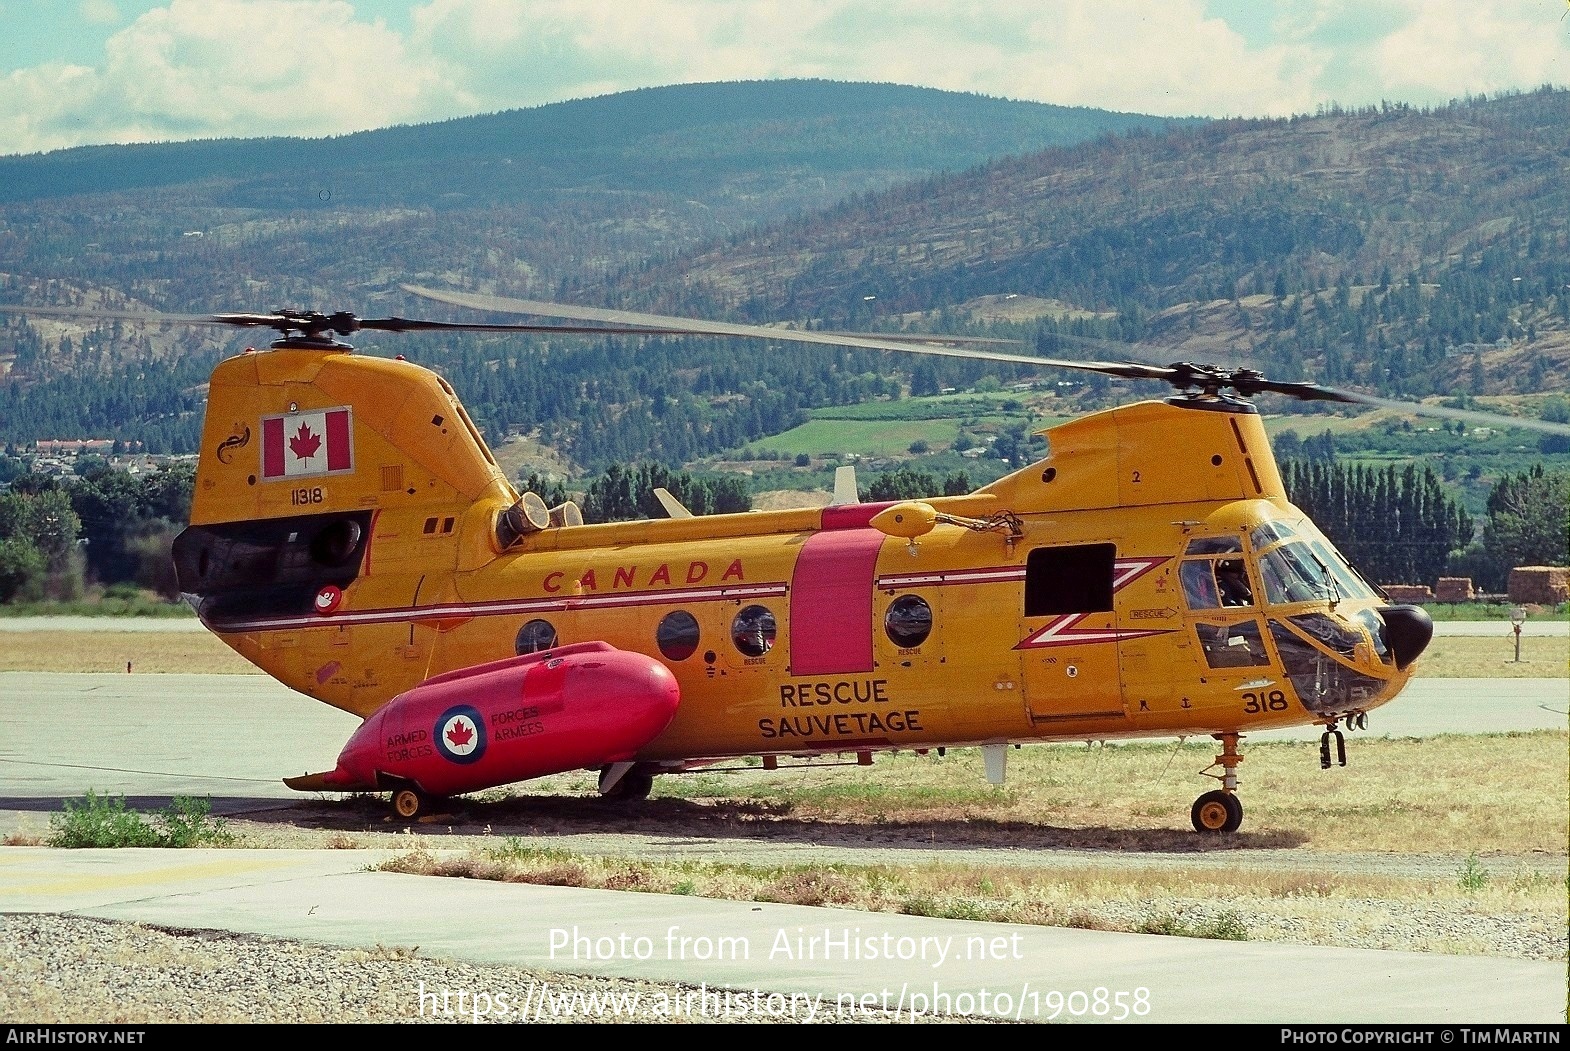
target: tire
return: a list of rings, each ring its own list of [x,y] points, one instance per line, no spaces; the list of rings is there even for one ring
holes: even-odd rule
[[[1242,804],[1235,794],[1218,790],[1205,793],[1196,800],[1191,810],[1191,822],[1197,832],[1207,834],[1235,832],[1241,825],[1243,816]]]
[[[651,793],[655,775],[635,767],[627,772],[617,784],[608,793],[602,793],[601,799],[623,801],[638,801],[646,799]]]
[[[430,808],[431,800],[425,794],[410,786],[404,786],[394,790],[391,797],[391,804],[396,815],[405,819],[413,819],[427,812]]]

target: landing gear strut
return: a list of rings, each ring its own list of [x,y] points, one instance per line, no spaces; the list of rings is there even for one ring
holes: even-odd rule
[[[1221,780],[1222,789],[1208,792],[1198,798],[1191,809],[1191,822],[1196,831],[1202,833],[1228,833],[1236,831],[1241,825],[1243,817],[1243,806],[1235,793],[1238,781],[1236,771],[1243,758],[1237,748],[1241,735],[1233,732],[1212,735],[1222,743],[1222,751],[1211,766],[1200,773]],[[1223,769],[1221,774],[1210,773],[1217,765]]]

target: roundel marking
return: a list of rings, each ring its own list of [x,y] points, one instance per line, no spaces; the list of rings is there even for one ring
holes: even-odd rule
[[[333,585],[326,585],[321,588],[316,595],[314,602],[315,611],[319,614],[325,615],[334,612],[342,602],[342,590]]]
[[[443,757],[452,762],[465,765],[477,762],[484,754],[488,744],[484,722],[479,712],[471,705],[457,705],[446,710],[436,720],[434,734],[438,750]]]

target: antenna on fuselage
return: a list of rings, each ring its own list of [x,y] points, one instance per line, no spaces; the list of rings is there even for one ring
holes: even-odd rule
[[[686,508],[676,497],[663,487],[658,487],[653,490],[654,494],[670,518],[690,518],[694,517],[691,511]]]

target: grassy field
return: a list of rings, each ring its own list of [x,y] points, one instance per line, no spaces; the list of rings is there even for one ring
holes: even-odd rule
[[[791,456],[804,453],[810,456],[841,456],[845,454],[857,454],[865,456],[904,456],[915,441],[926,441],[932,448],[948,447],[958,435],[957,420],[869,421],[836,419],[832,420],[810,420],[805,424],[755,443],[753,447]]]
[[[87,672],[124,672],[129,661],[134,673],[253,673],[256,669],[207,632],[116,632],[110,619],[104,631],[86,632],[64,631],[0,632],[0,671]],[[1420,666],[1420,675],[1432,677],[1491,678],[1560,678],[1570,676],[1570,638],[1523,638],[1521,663],[1514,663],[1514,642],[1507,638],[1442,637],[1434,639]]]

